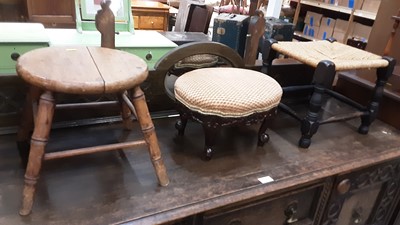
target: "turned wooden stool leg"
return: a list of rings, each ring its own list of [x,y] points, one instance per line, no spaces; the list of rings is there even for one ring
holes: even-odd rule
[[[35,186],[38,180],[43,158],[45,151],[45,147],[47,143],[51,127],[54,111],[55,106],[53,97],[51,92],[47,91],[40,96],[38,109],[37,114],[35,120],[35,126],[31,140],[30,152],[29,157],[28,163],[25,175],[25,183],[23,193],[22,206],[20,210],[20,215],[26,215],[30,214],[32,208],[35,191]]]
[[[148,146],[150,156],[158,179],[161,186],[165,186],[168,185],[169,181],[164,163],[161,156],[161,152],[159,146],[158,141],[153,123],[149,113],[147,105],[143,91],[138,86],[133,89],[133,104],[136,110],[137,115],[137,119],[140,125],[146,142]]]
[[[36,103],[38,100],[41,92],[37,87],[31,86],[27,95],[26,100],[23,107],[20,123],[17,135],[17,146],[20,156],[22,165],[25,168],[27,164],[29,155],[29,148],[30,144],[29,143],[30,135],[32,131],[33,127],[33,103]]]
[[[301,122],[301,131],[302,135],[299,141],[299,146],[303,148],[307,148],[310,146],[312,137],[317,131],[319,127],[320,111],[322,105],[323,95],[326,89],[331,88],[335,75],[335,65],[331,61],[323,60],[318,64],[316,69],[314,73],[313,84],[314,82],[314,90],[310,100],[309,105],[308,111],[305,118]]]
[[[393,73],[394,68],[396,64],[396,60],[392,58],[386,57],[383,58],[387,60],[388,60],[389,64],[387,67],[383,68],[378,68],[377,73],[377,78],[373,93],[372,99],[367,107],[368,114],[366,115],[361,116],[361,124],[359,128],[358,127],[358,132],[361,134],[366,134],[368,133],[370,124],[375,120],[378,114],[378,113],[380,102],[383,96],[384,88],[388,79]]]

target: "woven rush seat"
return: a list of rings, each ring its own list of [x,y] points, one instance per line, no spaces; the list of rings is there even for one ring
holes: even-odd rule
[[[305,42],[279,42],[272,45],[273,49],[281,53],[313,67],[317,67],[318,63],[324,60],[328,60],[334,63],[336,71],[345,70],[379,68],[388,66],[388,61],[383,59],[381,56],[359,49],[334,41],[322,40],[323,41]]]
[[[259,132],[259,140],[258,144],[261,146],[270,139],[265,132],[266,130],[265,119],[275,114],[282,95],[282,88],[274,79],[260,72],[245,69],[217,67],[218,68],[204,68],[191,71],[184,74],[177,79],[174,87],[175,97],[180,107],[181,120],[176,126],[182,136],[183,134],[187,119],[191,118],[203,124],[206,139],[205,154],[206,159],[211,159],[213,140],[207,140],[214,137],[215,130],[209,128],[235,124],[241,122],[247,124],[251,121],[264,121]]]

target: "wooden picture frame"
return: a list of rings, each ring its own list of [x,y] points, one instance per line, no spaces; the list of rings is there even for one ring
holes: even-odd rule
[[[78,32],[90,30],[96,30],[95,23],[95,18],[97,11],[101,9],[100,4],[102,0],[75,0],[76,20],[77,28]],[[133,20],[131,12],[131,4],[130,0],[111,0],[110,8],[114,12],[115,20],[115,30],[119,32],[125,31],[133,33],[134,29]]]

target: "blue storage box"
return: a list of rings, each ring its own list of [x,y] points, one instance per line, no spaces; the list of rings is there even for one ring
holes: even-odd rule
[[[224,44],[234,49],[243,57],[245,49],[246,37],[248,30],[249,21],[250,17],[246,15],[230,14],[226,13],[222,13],[214,19],[212,41],[219,42]]]

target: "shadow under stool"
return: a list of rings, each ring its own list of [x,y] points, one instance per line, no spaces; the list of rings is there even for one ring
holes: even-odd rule
[[[24,81],[30,85],[30,90],[23,113],[22,123],[18,133],[18,143],[28,143],[30,133],[33,127],[33,133],[30,140],[29,156],[25,176],[25,182],[23,193],[22,206],[20,210],[20,215],[27,215],[31,212],[35,193],[35,187],[38,180],[43,161],[91,153],[135,147],[146,145],[160,185],[165,187],[169,182],[161,154],[154,126],[148,110],[144,95],[139,85],[147,78],[148,72],[146,63],[137,56],[118,50],[100,47],[50,47],[33,50],[21,56],[17,62],[17,73]],[[132,115],[136,116],[145,139],[119,143],[46,153],[45,148],[50,135],[54,110],[56,106],[55,99],[57,93],[82,95],[105,94],[114,94],[118,96],[124,126],[129,130],[133,127]]]

